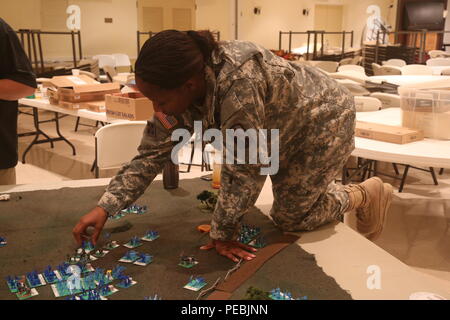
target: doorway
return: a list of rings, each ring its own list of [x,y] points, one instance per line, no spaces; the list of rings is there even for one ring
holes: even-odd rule
[[[137,0],[138,12],[138,22],[139,30],[143,32],[157,32],[168,29],[187,30],[194,29],[196,24],[195,17],[195,0]]]
[[[314,30],[323,30],[329,32],[343,32],[343,5],[315,5],[314,26]],[[341,40],[343,35],[325,35],[324,42],[325,50],[329,49],[333,47],[342,48]]]

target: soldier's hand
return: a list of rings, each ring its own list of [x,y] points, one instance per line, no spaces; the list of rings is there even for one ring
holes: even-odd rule
[[[201,250],[207,250],[215,248],[218,253],[223,256],[227,257],[237,263],[241,258],[245,260],[251,260],[257,256],[249,252],[254,252],[258,251],[254,248],[236,241],[231,241],[211,240],[211,242],[204,246],[200,247]]]
[[[82,244],[83,238],[89,238],[86,232],[88,227],[94,227],[94,232],[91,237],[92,242],[95,246],[106,221],[108,216],[106,211],[100,207],[96,207],[91,211],[87,214],[82,217],[74,228],[73,231],[73,236],[80,247]]]

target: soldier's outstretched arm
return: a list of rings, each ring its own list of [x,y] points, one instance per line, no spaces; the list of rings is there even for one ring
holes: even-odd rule
[[[212,218],[210,236],[213,241],[202,249],[208,249],[215,247],[219,253],[235,261],[239,258],[251,260],[254,256],[251,252],[257,251],[250,247],[239,243],[235,241],[243,215],[254,205],[264,184],[266,176],[261,174],[261,164],[257,162],[252,164],[248,157],[258,149],[251,145],[255,140],[251,138],[245,138],[246,143],[239,145],[239,139],[231,141],[230,138],[233,133],[239,137],[237,130],[241,130],[241,137],[251,137],[253,131],[257,134],[257,130],[262,128],[264,121],[264,105],[260,86],[249,79],[240,79],[234,83],[221,105],[222,131],[225,138],[225,150],[232,146],[234,152],[224,152],[224,156],[221,175],[221,186],[216,207]],[[243,146],[245,150],[245,163],[237,163],[244,158],[238,156]]]
[[[221,186],[216,207],[212,218],[210,235],[211,239],[217,240],[228,241],[235,240],[238,234],[243,216],[253,207],[260,193],[266,179],[266,175],[260,175],[260,167],[257,165],[235,165],[223,164],[221,174]]]
[[[94,232],[91,237],[92,241],[95,245],[106,221],[108,217],[117,214],[121,210],[136,201],[143,193],[156,176],[162,169],[165,163],[170,160],[171,151],[174,144],[170,138],[170,131],[164,128],[160,122],[155,118],[151,121],[149,121],[145,129],[141,143],[138,149],[139,154],[128,163],[124,165],[112,180],[95,208],[81,218],[73,230],[73,235],[79,246],[87,236],[86,231],[89,226],[94,227]]]
[[[161,172],[165,163],[170,160],[171,151],[175,143],[171,139],[171,131],[165,129],[155,117],[152,121],[148,121],[140,146],[138,148],[139,154],[128,163],[124,165],[111,181],[105,192],[99,201],[98,206],[104,209],[111,216],[117,214],[121,210],[135,202],[144,192],[157,175]]]

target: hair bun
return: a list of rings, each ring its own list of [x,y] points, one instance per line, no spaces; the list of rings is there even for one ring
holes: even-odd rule
[[[158,86],[165,89],[173,89],[179,87],[195,75],[203,71],[206,65],[211,60],[212,52],[218,45],[209,31],[188,31],[184,32],[176,30],[166,30],[158,33],[146,41],[141,50],[135,66],[135,72],[137,77],[144,81]]]
[[[205,61],[209,61],[211,59],[211,55],[213,51],[217,48],[217,43],[213,36],[211,32],[207,30],[197,31],[190,30],[186,32],[188,36],[189,36],[195,41],[203,55]]]

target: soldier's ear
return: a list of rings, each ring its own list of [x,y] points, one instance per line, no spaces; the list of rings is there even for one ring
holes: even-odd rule
[[[195,79],[196,78],[192,78],[188,80],[183,84],[184,89],[188,91],[195,91],[197,85]]]
[[[195,75],[186,81],[184,85],[182,86],[184,87],[189,91],[193,92],[197,92],[204,84],[205,79],[203,74],[199,73],[200,74]]]

